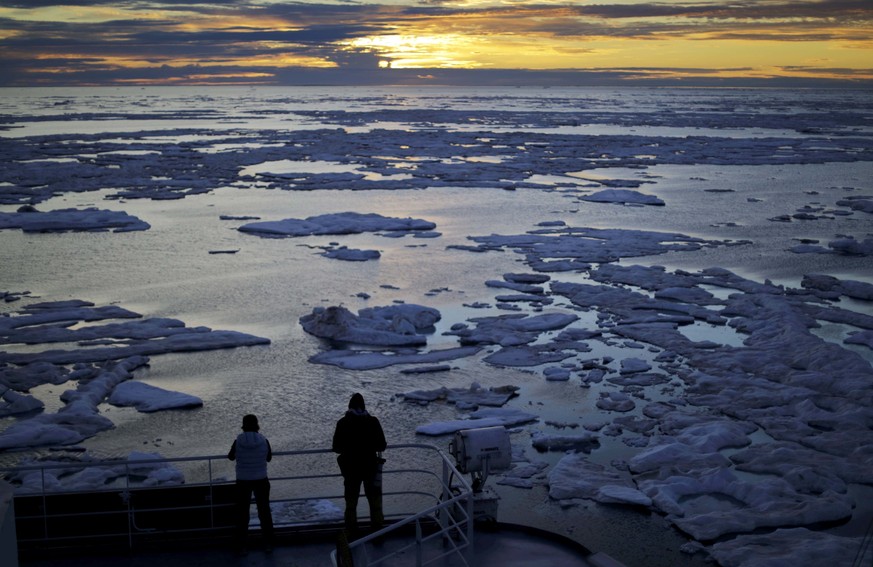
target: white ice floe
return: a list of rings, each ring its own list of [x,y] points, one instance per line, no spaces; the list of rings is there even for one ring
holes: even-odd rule
[[[659,206],[664,206],[665,202],[661,199],[653,195],[646,194],[628,189],[607,189],[588,195],[579,197],[580,200],[593,202],[623,204],[633,204]]]
[[[62,209],[43,212],[30,208],[13,213],[0,212],[0,230],[17,228],[26,232],[102,231],[124,232],[149,230],[149,224],[123,211],[103,210],[95,208],[77,209]]]
[[[848,336],[843,340],[847,344],[858,344],[873,349],[873,331],[865,330],[867,331],[856,331],[850,332]]]
[[[651,499],[637,489],[627,474],[591,461],[582,453],[572,453],[564,456],[548,474],[549,496],[556,500],[564,500],[578,498],[590,499],[604,503],[619,503],[646,506],[651,506]]]
[[[359,344],[375,346],[414,346],[427,344],[427,337],[421,333],[431,329],[440,318],[439,312],[432,308],[411,304],[404,304],[383,307],[361,309],[356,316],[343,306],[315,307],[311,313],[300,318],[301,325],[305,331],[319,337]]]
[[[828,241],[827,248],[810,244],[804,244],[795,246],[789,249],[791,252],[800,253],[834,254],[852,256],[873,256],[873,238],[865,238],[862,240],[857,239],[853,236],[843,236],[829,242]]]
[[[809,525],[846,519],[852,516],[853,503],[850,498],[830,491],[815,496],[799,493],[781,478],[765,479],[755,482],[741,481],[727,468],[712,468],[698,472],[692,476],[679,474],[665,478],[643,479],[637,483],[640,490],[652,499],[653,505],[666,514],[669,521],[698,541],[711,541],[727,534],[750,533],[760,528]]]
[[[509,427],[536,421],[539,417],[513,408],[483,408],[469,414],[469,419],[463,419],[430,423],[418,426],[415,431],[419,434],[432,436],[447,435],[466,429],[499,426]]]
[[[117,306],[95,307],[92,303],[79,300],[27,304],[12,316],[0,317],[0,342],[34,345],[25,352],[0,351],[0,386],[3,390],[3,401],[0,405],[0,414],[25,416],[0,433],[0,449],[21,449],[29,447],[74,444],[114,426],[111,420],[100,414],[98,407],[124,382],[130,379],[134,370],[148,363],[147,355],[226,348],[269,343],[266,339],[232,331],[216,331],[203,327],[186,327],[182,321],[162,318],[144,319],[138,314]],[[162,390],[136,390],[137,386],[121,387],[115,398],[118,403],[140,405],[144,411],[155,411],[169,407],[203,405],[198,399]],[[60,385],[69,382],[77,383],[76,390],[65,390],[60,398],[64,405],[55,413],[26,416],[45,406],[44,402],[27,393],[34,388],[46,384]],[[52,349],[40,351],[37,347],[56,343],[70,344],[79,347],[71,350]]]
[[[864,566],[873,564],[873,546],[864,546],[863,538],[839,536],[803,528],[784,528],[769,533],[742,535],[726,541],[716,543],[707,549],[715,561],[723,567],[791,567],[824,565],[841,566],[855,565]]]
[[[856,211],[861,211],[866,213],[873,214],[873,196],[865,195],[867,196],[857,195],[855,196],[849,196],[839,200],[835,203],[839,206],[848,207]]]
[[[626,394],[622,392],[612,391],[607,392],[601,392],[600,396],[596,402],[597,407],[605,411],[629,412],[635,408],[635,404],[631,398]]]
[[[588,453],[599,446],[598,435],[592,432],[587,431],[574,435],[569,435],[545,433],[540,431],[536,431],[531,434],[531,443],[534,448],[541,452],[552,451],[559,451],[561,452],[570,450]]]
[[[533,342],[544,332],[562,329],[578,320],[578,315],[557,312],[537,315],[515,314],[470,319],[477,326],[470,328],[466,325],[458,325],[445,334],[458,336],[461,345],[487,345],[494,344],[506,347],[522,345]]]
[[[381,254],[378,250],[364,249],[351,249],[344,246],[326,249],[321,255],[328,258],[349,261],[361,262],[371,260],[380,259]]]
[[[538,484],[546,484],[544,472],[548,467],[548,463],[539,461],[535,462],[525,462],[514,462],[510,469],[504,472],[497,481],[498,484],[521,488],[529,489]]]
[[[142,319],[140,314],[115,306],[95,307],[92,303],[79,300],[69,300],[61,302],[46,302],[27,305],[11,317],[0,317],[0,338],[6,341],[34,345],[57,343],[78,343],[80,348],[73,350],[32,350],[20,353],[0,352],[0,361],[26,368],[37,368],[48,363],[59,365],[117,360],[133,356],[148,356],[176,352],[197,351],[269,344],[267,339],[233,331],[212,330],[206,327],[186,327],[182,321],[165,318]],[[74,325],[80,323],[114,320],[112,319],[137,319],[131,321],[115,322],[99,325]]]
[[[45,404],[41,401],[30,395],[22,394],[4,386],[0,385],[0,390],[5,390],[0,398],[0,418],[19,414],[23,414],[42,409]]]
[[[140,487],[167,486],[184,484],[184,474],[173,465],[164,461],[159,454],[134,451],[125,459],[109,462],[93,458],[86,454],[74,459],[60,459],[27,460],[20,463],[21,469],[8,475],[7,480],[14,486],[17,494],[68,491],[84,491],[104,489],[108,483],[125,478],[131,486]],[[29,466],[38,467],[30,470],[24,469]]]
[[[869,301],[873,301],[873,284],[854,280],[842,280],[838,278],[824,274],[805,274],[801,282],[802,287],[813,290],[817,290],[826,293],[833,294],[825,297],[835,298],[841,295],[852,298]]]
[[[468,346],[421,352],[403,350],[398,351],[332,350],[324,351],[313,356],[308,360],[313,363],[326,364],[353,370],[369,370],[404,364],[429,364],[473,356],[481,351],[481,347]]]
[[[568,381],[571,375],[570,369],[561,367],[547,367],[542,371],[547,381]]]
[[[509,385],[496,387],[484,388],[477,383],[473,383],[469,388],[451,388],[443,387],[432,390],[418,390],[397,394],[405,401],[424,404],[443,399],[447,403],[454,404],[460,409],[474,409],[480,406],[490,406],[497,407],[502,406],[517,395],[518,387]]]
[[[477,247],[457,248],[480,251],[511,249],[528,255],[528,263],[534,269],[540,271],[553,271],[556,267],[555,262],[569,262],[561,266],[567,270],[588,268],[587,262],[614,262],[621,258],[655,255],[675,251],[690,251],[710,246],[748,244],[744,241],[711,241],[675,233],[655,232],[650,231],[557,226],[535,230],[523,235],[503,235],[473,236],[468,238],[477,243]]]
[[[344,516],[343,510],[330,500],[319,499],[294,502],[275,502],[270,505],[274,524],[321,524],[341,521]],[[249,524],[253,526],[261,525],[253,506],[250,511],[251,515]]]
[[[353,234],[367,232],[397,232],[430,231],[436,227],[435,223],[420,219],[387,217],[373,213],[343,212],[314,216],[303,219],[287,219],[279,221],[263,221],[246,224],[239,227],[239,231],[267,237],[294,237],[314,235],[332,235]]]
[[[621,365],[620,372],[622,374],[632,374],[642,372],[648,372],[652,368],[650,364],[644,360],[634,357],[622,359],[620,365]]]
[[[198,397],[180,392],[170,391],[140,382],[128,381],[117,385],[107,399],[110,404],[118,406],[131,406],[142,412],[152,412],[170,409],[178,409],[199,407],[203,406],[203,401]]]
[[[97,407],[112,391],[120,383],[131,378],[133,370],[146,364],[149,359],[135,355],[104,369],[94,379],[79,384],[76,390],[66,390],[61,397],[66,404],[55,413],[38,415],[28,419],[16,422],[0,433],[0,450],[50,445],[69,445],[77,443],[102,431],[113,428],[114,424],[107,418],[99,414]]]

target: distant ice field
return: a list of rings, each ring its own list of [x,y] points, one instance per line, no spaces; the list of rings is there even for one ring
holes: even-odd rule
[[[146,344],[107,330],[100,339],[48,341],[51,324],[36,325],[32,341],[24,328],[0,325],[0,388],[42,402],[43,409],[0,417],[0,464],[56,455],[56,448],[82,448],[95,457],[118,457],[146,449],[168,457],[226,453],[243,413],[256,413],[275,449],[326,447],[352,392],[361,391],[392,443],[423,441],[446,447],[450,436],[416,433],[421,427],[447,431],[475,409],[439,400],[421,404],[404,401],[411,392],[516,386],[517,392],[491,420],[533,413],[537,420],[510,426],[519,469],[537,474],[496,478],[503,518],[553,529],[632,565],[703,565],[707,556],[729,565],[748,538],[762,536],[788,558],[803,529],[821,530],[835,554],[846,552],[873,518],[873,476],[873,460],[873,102],[870,92],[688,89],[345,89],[241,88],[0,89],[0,298],[0,314],[21,317],[39,303],[78,300],[130,310],[146,322],[163,318],[267,340],[269,344],[212,350],[222,336],[193,337],[197,351],[180,348],[163,328],[147,346],[166,349],[132,371],[131,380],[198,397],[203,407],[145,413],[103,400],[82,410],[109,420],[105,428],[63,443],[53,421],[46,419],[46,444],[27,434],[29,420],[66,410],[60,394],[88,382],[19,384],[37,377],[23,363],[58,348],[77,355],[102,347],[141,349]],[[410,318],[370,319],[360,309],[413,304],[437,310],[441,317],[431,328],[410,328]],[[532,332],[508,323],[555,314],[574,315],[576,321]],[[424,356],[463,345],[479,351],[430,363]],[[330,324],[339,317],[361,342],[351,344]],[[412,356],[407,363],[371,368],[397,353]],[[785,471],[766,457],[779,449],[793,468]],[[376,340],[423,341],[407,348],[377,345]],[[294,236],[263,232],[259,223],[296,231]],[[107,323],[75,319],[71,332]],[[780,507],[800,501],[793,518]],[[311,333],[300,322],[313,316]]]

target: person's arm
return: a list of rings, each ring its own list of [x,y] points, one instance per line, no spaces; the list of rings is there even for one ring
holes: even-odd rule
[[[267,446],[267,450],[266,461],[269,462],[272,460],[272,449],[269,440],[265,439]]]
[[[338,422],[335,429],[332,441],[332,451],[336,453],[342,453],[342,438],[341,427],[340,422]]]
[[[236,441],[235,439],[228,454],[227,458],[232,461],[234,461],[236,457]]]
[[[374,441],[376,445],[376,452],[380,452],[384,451],[387,447],[387,442],[385,437],[384,432],[378,419],[374,417],[373,419],[375,424]]]

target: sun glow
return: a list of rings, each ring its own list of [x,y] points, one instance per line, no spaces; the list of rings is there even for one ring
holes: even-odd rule
[[[476,39],[456,34],[436,35],[404,35],[396,34],[364,37],[345,42],[345,49],[352,51],[369,51],[383,58],[380,65],[397,69],[408,68],[474,68],[480,66],[470,55],[477,43]]]

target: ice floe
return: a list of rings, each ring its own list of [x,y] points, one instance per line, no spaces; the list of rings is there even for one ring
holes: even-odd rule
[[[470,413],[468,419],[462,419],[438,422],[421,425],[416,428],[416,433],[432,436],[447,435],[465,429],[499,426],[509,427],[532,422],[539,420],[538,416],[512,408],[483,408]]]
[[[117,385],[106,400],[111,404],[118,406],[132,406],[141,412],[152,412],[171,409],[202,407],[203,403],[201,399],[195,396],[179,392],[170,391],[140,382],[127,381]]]
[[[583,453],[571,453],[563,457],[548,474],[549,496],[554,500],[565,500],[579,498],[590,499],[604,503],[617,503],[646,506],[650,506],[652,502],[650,498],[637,489],[630,477],[626,474],[591,461]]]
[[[628,189],[608,189],[580,197],[579,198],[584,201],[606,203],[648,205],[655,206],[664,206],[665,202],[659,198],[653,195],[649,195]]]
[[[639,489],[652,500],[654,506],[666,513],[668,520],[698,541],[711,541],[727,534],[750,533],[760,528],[810,525],[849,518],[852,514],[853,502],[845,496],[831,492],[813,496],[800,493],[782,479],[765,479],[754,482],[741,481],[729,469],[716,467],[691,475],[678,475],[660,479],[645,479],[637,482]]]
[[[98,406],[109,398],[119,405],[134,405],[143,411],[203,405],[200,400],[191,396],[138,384],[125,386],[135,370],[148,364],[150,355],[269,344],[267,339],[233,331],[214,331],[205,327],[186,327],[182,321],[163,318],[144,318],[139,314],[118,306],[97,306],[82,299],[51,302],[37,302],[26,305],[16,312],[0,317],[0,344],[23,344],[35,346],[26,352],[0,351],[0,387],[3,391],[0,414],[22,416],[0,433],[0,450],[19,449],[41,446],[70,445],[114,427],[113,422],[99,412]],[[62,407],[55,413],[38,412],[46,405],[28,392],[44,384],[62,385],[68,382],[78,383],[76,387],[61,393]],[[42,346],[57,343],[74,345],[78,348],[38,350]]]
[[[414,403],[425,404],[439,400],[443,400],[448,403],[455,404],[458,409],[464,410],[475,409],[479,406],[488,406],[499,407],[504,405],[512,398],[517,396],[518,387],[509,385],[489,388],[484,388],[477,383],[473,383],[469,388],[451,388],[443,387],[432,390],[418,390],[397,394],[403,400]]]
[[[75,458],[28,460],[22,462],[20,470],[8,474],[6,480],[15,486],[18,494],[83,490],[91,490],[102,487],[115,480],[126,478],[131,486],[144,487],[180,485],[184,483],[184,474],[170,463],[164,462],[159,454],[133,451],[124,459],[108,463],[96,459],[86,454]]]
[[[343,306],[317,307],[311,313],[300,318],[300,323],[305,331],[318,337],[366,345],[391,346],[413,346],[426,344],[428,338],[422,333],[432,329],[433,325],[442,317],[437,309],[411,304],[403,304],[383,307],[361,309],[356,316]]]
[[[420,219],[387,217],[374,213],[343,212],[314,216],[303,219],[286,219],[278,221],[263,221],[245,224],[239,227],[239,231],[267,237],[294,237],[314,235],[339,235],[381,231],[399,233],[415,231],[432,231],[436,226],[433,222]]]
[[[873,563],[873,547],[864,545],[863,538],[839,536],[803,528],[786,528],[776,530],[771,533],[743,535],[730,540],[713,544],[709,549],[712,556],[722,567],[789,567],[805,565],[868,565]]]
[[[322,255],[328,258],[349,261],[365,261],[379,259],[382,254],[377,250],[373,250],[351,249],[345,246],[333,247],[325,249]]]
[[[149,230],[149,224],[123,211],[103,210],[95,208],[77,209],[63,209],[41,212],[30,207],[13,213],[0,212],[0,230],[17,228],[27,232],[103,231],[124,232]]]

